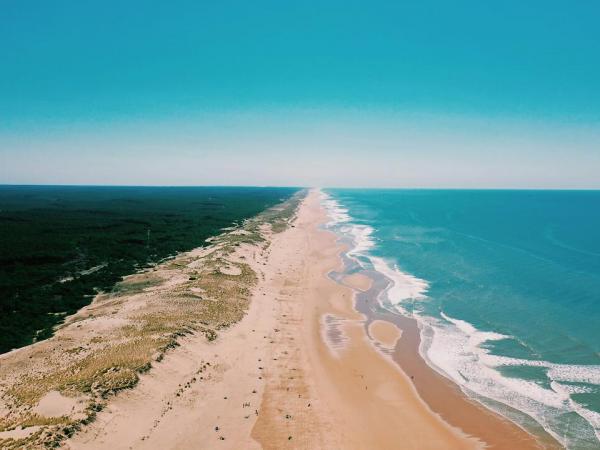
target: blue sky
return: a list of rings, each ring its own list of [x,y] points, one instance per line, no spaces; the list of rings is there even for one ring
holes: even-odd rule
[[[494,4],[478,1],[361,2],[345,1],[294,2],[234,1],[113,2],[5,0],[0,9],[0,183],[189,184],[265,184],[426,187],[531,187],[600,188],[600,13],[598,1],[505,1]]]

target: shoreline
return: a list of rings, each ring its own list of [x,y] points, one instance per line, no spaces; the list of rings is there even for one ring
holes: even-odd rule
[[[395,448],[400,441],[407,448],[477,449],[482,447],[482,442],[450,426],[428,408],[405,375],[365,339],[361,315],[353,309],[354,289],[334,283],[327,274],[342,268],[340,254],[344,250],[333,233],[319,228],[327,218],[314,191],[304,200],[291,227],[272,238],[263,255],[252,262],[258,278],[247,313],[242,320],[223,332],[211,343],[199,336],[187,338],[147,375],[142,376],[138,386],[117,396],[98,416],[95,422],[67,442],[67,448],[99,449],[111,446],[118,448],[259,448],[270,449],[293,448]],[[329,325],[337,328],[342,338],[341,346],[334,352],[322,338],[323,317],[338,318]]]
[[[148,275],[161,276],[162,282],[123,296],[102,298],[74,317],[55,337],[12,357],[14,367],[21,370],[32,362],[43,364],[48,358],[43,351],[77,356],[76,345],[83,345],[83,357],[105,330],[119,330],[142,311],[152,311],[164,301],[201,300],[210,295],[212,276],[220,285],[232,283],[237,287],[220,300],[220,305],[234,308],[239,321],[227,318],[225,326],[183,333],[170,348],[153,359],[150,371],[139,374],[139,381],[127,389],[109,393],[91,419],[72,432],[60,446],[71,449],[221,448],[225,449],[340,448],[412,448],[479,449],[487,446],[497,448],[541,448],[534,437],[507,420],[472,402],[451,382],[420,361],[417,322],[394,323],[389,317],[362,311],[359,304],[383,286],[381,280],[368,273],[346,274],[345,254],[351,250],[335,233],[322,227],[330,219],[319,197],[319,191],[312,190],[297,206],[279,233],[263,232],[266,241],[236,244],[246,233],[231,233],[229,242],[183,254],[148,274],[132,275],[129,284],[146,283]],[[48,414],[82,414],[84,396],[53,391],[33,409]],[[15,437],[42,430],[30,427],[11,431]],[[233,292],[246,293],[232,304],[223,303]],[[39,408],[50,398],[64,408]],[[152,327],[163,326],[167,318],[158,315]],[[464,410],[468,413],[462,421],[457,420]]]
[[[372,325],[376,323],[386,323],[396,327],[399,336],[393,345],[384,349],[382,356],[391,358],[404,374],[409,377],[420,397],[432,411],[449,424],[458,428],[467,434],[479,438],[492,448],[514,449],[515,442],[519,442],[519,448],[543,448],[548,449],[563,448],[555,439],[540,426],[536,433],[531,432],[464,393],[456,383],[441,374],[427,362],[420,351],[421,337],[419,325],[416,319],[400,314],[394,314],[380,307],[377,298],[394,283],[385,274],[377,271],[363,268],[351,254],[355,249],[346,249],[340,255],[344,269],[328,274],[336,282],[353,287],[355,291],[355,309],[365,317],[364,331],[366,336],[374,342],[377,347],[381,348],[381,340],[372,334]],[[369,283],[363,281],[359,287],[345,281],[350,277],[359,277],[370,279]],[[337,237],[338,241],[346,242],[349,236],[332,231]]]
[[[302,205],[295,227],[303,232],[308,259],[296,269],[302,271],[301,286],[294,281],[288,284],[286,303],[279,303],[282,317],[288,319],[282,325],[282,354],[295,355],[281,369],[269,374],[259,417],[253,431],[253,437],[265,448],[394,448],[401,442],[405,448],[482,448],[482,443],[476,438],[467,436],[459,430],[450,426],[430,410],[417,394],[409,380],[392,361],[381,357],[379,351],[364,337],[362,315],[353,309],[354,290],[348,286],[336,283],[327,275],[333,270],[341,270],[343,266],[339,255],[345,250],[334,234],[320,227],[328,219],[316,192],[312,191]],[[286,445],[286,437],[291,438]]]

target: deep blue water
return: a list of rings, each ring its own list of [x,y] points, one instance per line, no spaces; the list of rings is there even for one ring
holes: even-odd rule
[[[480,398],[489,398],[522,411],[541,424],[558,439],[573,448],[597,448],[600,420],[600,191],[493,191],[457,190],[336,190],[326,190],[350,216],[347,225],[372,228],[373,247],[364,255],[384,258],[391,269],[410,274],[427,282],[429,287],[423,299],[390,299],[392,303],[400,302],[396,310],[405,314],[415,314],[423,325],[424,355],[433,366],[460,384],[465,391]]]

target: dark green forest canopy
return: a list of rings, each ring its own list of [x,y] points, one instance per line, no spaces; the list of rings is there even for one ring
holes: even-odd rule
[[[238,223],[288,198],[299,190],[294,188],[225,187],[129,187],[55,186],[0,186],[0,353],[49,337],[55,325],[90,302],[98,290],[109,290],[124,276],[168,256],[203,245],[208,237],[218,234],[222,228]]]

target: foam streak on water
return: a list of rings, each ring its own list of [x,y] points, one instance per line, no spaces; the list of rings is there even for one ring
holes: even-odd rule
[[[470,395],[515,420],[515,416],[501,405],[506,405],[531,417],[567,448],[598,448],[600,444],[600,415],[573,400],[572,395],[600,389],[600,366],[560,364],[544,361],[523,359],[494,355],[486,347],[486,343],[513,338],[496,332],[479,330],[466,321],[451,317],[442,311],[439,318],[426,315],[419,311],[418,302],[426,301],[429,284],[425,281],[402,271],[398,266],[369,252],[376,247],[372,227],[362,224],[353,224],[349,211],[327,194],[321,192],[322,202],[332,220],[325,226],[353,242],[353,247],[347,254],[365,268],[377,270],[390,281],[390,285],[379,299],[381,306],[395,313],[410,315],[418,321],[421,332],[421,354],[430,366],[458,384],[466,394]],[[541,367],[546,373],[549,383],[543,385],[530,380],[503,375],[502,369],[512,367]],[[494,404],[486,403],[485,399],[492,399]]]

